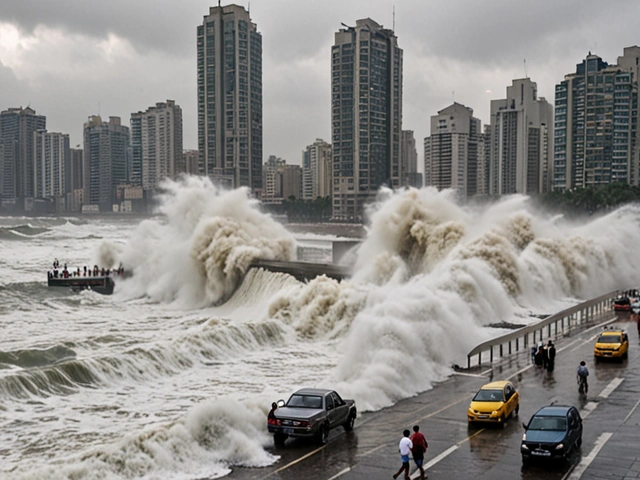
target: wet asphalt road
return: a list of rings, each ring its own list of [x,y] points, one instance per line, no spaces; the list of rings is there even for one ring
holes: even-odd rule
[[[313,480],[339,480],[390,479],[400,465],[397,445],[404,429],[418,423],[430,444],[425,459],[429,479],[545,479],[640,478],[640,375],[636,367],[640,361],[640,344],[634,317],[622,313],[616,320],[612,312],[592,322],[592,327],[555,340],[557,353],[555,370],[551,373],[533,368],[528,352],[524,351],[504,358],[490,369],[458,373],[429,391],[377,412],[360,414],[353,432],[347,433],[340,427],[332,431],[329,443],[322,448],[310,441],[289,439],[283,447],[273,448],[272,452],[282,458],[268,468],[249,468],[235,467],[228,479]],[[522,467],[520,447],[524,423],[541,407],[552,402],[575,405],[585,417],[582,448],[574,452],[569,461],[537,463]],[[505,426],[471,427],[467,425],[466,412],[471,398],[480,387],[491,380],[511,380],[521,394],[520,416],[509,420]],[[629,359],[622,362],[593,362],[593,347],[595,338],[602,328],[598,325],[612,319],[614,325],[622,325],[629,333],[630,342]],[[588,396],[579,395],[574,371],[584,358],[590,371]],[[412,462],[412,478],[418,478]],[[598,450],[605,440],[604,448]]]

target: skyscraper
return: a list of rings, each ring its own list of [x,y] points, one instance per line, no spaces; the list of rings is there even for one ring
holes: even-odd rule
[[[261,188],[262,182],[262,37],[245,9],[236,5],[212,7],[201,25],[197,27],[198,129],[199,163],[200,173],[231,188],[247,186],[255,193]]]
[[[0,113],[0,143],[2,147],[2,155],[0,159],[0,194],[3,204],[21,211],[25,209],[24,198],[34,198],[34,133],[46,128],[46,117],[42,115],[37,115],[35,111],[29,107],[21,108],[11,108]]]
[[[144,112],[139,112],[131,114],[131,136],[132,158],[130,177],[130,182],[134,185],[141,186],[145,189],[154,189],[163,178],[174,178],[177,174],[186,172],[183,149],[182,110],[172,99],[149,108]]]
[[[507,87],[507,99],[491,100],[491,152],[489,170],[489,194],[496,195],[519,193],[532,194],[544,192],[548,183],[551,151],[553,153],[553,136],[551,135],[553,123],[553,108],[543,97],[537,98],[537,85],[528,78],[513,80],[511,87]]]
[[[83,167],[84,205],[91,205],[98,206],[101,211],[111,211],[113,205],[117,203],[116,194],[116,187],[127,182],[127,158],[130,142],[130,135],[128,127],[121,125],[120,117],[109,117],[109,122],[103,122],[101,116],[91,116],[84,126],[84,163]]]
[[[333,219],[345,221],[362,221],[364,203],[374,198],[380,186],[399,187],[403,178],[400,159],[400,145],[402,125],[402,50],[398,47],[396,34],[368,18],[357,21],[355,27],[346,26],[335,34],[335,40],[332,50],[332,134],[333,156]]]
[[[632,47],[624,50],[625,55],[618,59],[619,65],[609,65],[598,56],[590,53],[576,68],[576,72],[565,76],[565,80],[556,85],[555,92],[556,111],[553,188],[559,190],[591,186],[613,182],[638,183],[637,152],[637,125],[638,103],[637,82],[639,47]]]
[[[418,173],[417,168],[418,157],[417,156],[416,143],[413,130],[402,130],[402,135],[401,140],[402,142],[400,150],[401,154],[401,170],[403,173],[402,185],[420,188],[423,186],[422,174]]]
[[[481,121],[473,116],[473,110],[461,104],[454,102],[451,106],[439,111],[437,115],[431,116],[431,135],[424,140],[425,185],[445,189],[450,188],[455,189],[459,199],[464,200],[478,193],[478,169],[483,155],[482,142],[480,141]]]
[[[303,187],[302,198],[306,200],[314,200],[331,196],[332,176],[332,160],[331,145],[319,138],[311,145],[307,146],[303,154],[302,176],[303,180]]]
[[[60,133],[51,133],[41,130],[35,134],[34,156],[33,160],[34,170],[34,198],[55,198],[60,199],[59,207],[63,207],[69,189],[71,162],[69,140],[69,135]]]

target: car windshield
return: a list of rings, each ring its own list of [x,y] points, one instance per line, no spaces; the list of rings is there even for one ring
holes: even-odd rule
[[[473,399],[473,401],[483,401],[492,402],[503,401],[503,394],[502,390],[487,390],[481,389],[483,390],[479,390]]]
[[[621,298],[623,299],[618,299],[614,300],[614,303],[620,305],[628,305],[630,302],[631,301],[627,298]]]
[[[603,335],[598,338],[597,343],[621,343],[621,340],[619,335]]]
[[[562,431],[566,430],[567,422],[566,417],[556,417],[538,416],[534,416],[529,425],[528,430],[539,430],[558,431]]]
[[[322,407],[322,397],[320,396],[305,395],[293,394],[285,406],[291,407],[320,409]]]

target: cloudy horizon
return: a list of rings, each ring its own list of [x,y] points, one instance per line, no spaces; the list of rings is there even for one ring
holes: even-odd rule
[[[613,65],[623,53],[623,48],[640,44],[635,30],[640,4],[633,0],[618,0],[607,4],[594,0],[579,0],[526,2],[522,0],[462,0],[435,5],[418,0],[366,0],[312,2],[286,2],[282,0],[254,0],[250,3],[251,17],[263,38],[263,156],[275,155],[300,165],[302,150],[318,137],[330,142],[330,60],[334,34],[343,24],[354,25],[356,20],[368,17],[390,29],[394,26],[400,48],[404,51],[403,90],[403,130],[413,130],[421,163],[424,137],[429,135],[430,117],[455,101],[471,108],[484,125],[489,121],[490,100],[504,98],[513,79],[527,76],[537,83],[539,95],[554,104],[554,88],[591,51]],[[82,143],[82,125],[90,115],[120,116],[124,125],[129,125],[130,115],[171,98],[183,108],[184,149],[197,149],[196,50],[196,29],[215,2],[196,0],[188,4],[169,0],[118,0],[96,3],[79,0],[9,0],[0,11],[0,109],[29,106],[47,117],[47,130],[70,134],[72,147]],[[247,8],[249,2],[233,2]]]

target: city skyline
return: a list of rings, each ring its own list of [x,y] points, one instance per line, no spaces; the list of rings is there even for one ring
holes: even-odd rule
[[[353,25],[357,19],[368,17],[388,28],[393,28],[395,2],[395,32],[404,54],[404,85],[403,128],[413,130],[418,144],[429,134],[430,116],[455,101],[472,107],[484,125],[489,121],[490,100],[501,98],[505,87],[515,78],[530,77],[538,84],[539,95],[552,103],[554,87],[591,51],[612,64],[624,47],[639,44],[632,27],[637,7],[633,1],[621,1],[611,8],[592,1],[542,2],[531,9],[525,2],[498,1],[477,3],[460,2],[436,10],[416,1],[354,1],[347,4],[330,1],[317,5],[281,4],[256,0],[251,3],[251,15],[264,39],[264,140],[263,161],[271,153],[296,164],[301,163],[303,149],[316,138],[330,138],[330,53],[334,33],[342,24]],[[196,77],[196,27],[213,2],[200,1],[183,6],[173,2],[137,2],[133,6],[117,1],[102,5],[69,0],[50,5],[46,2],[9,4],[0,13],[0,102],[5,108],[31,105],[38,113],[47,116],[48,131],[70,133],[72,147],[82,143],[82,125],[90,115],[130,117],[131,113],[170,97],[184,108],[184,148],[191,149],[197,146]],[[517,12],[526,12],[526,23]]]

